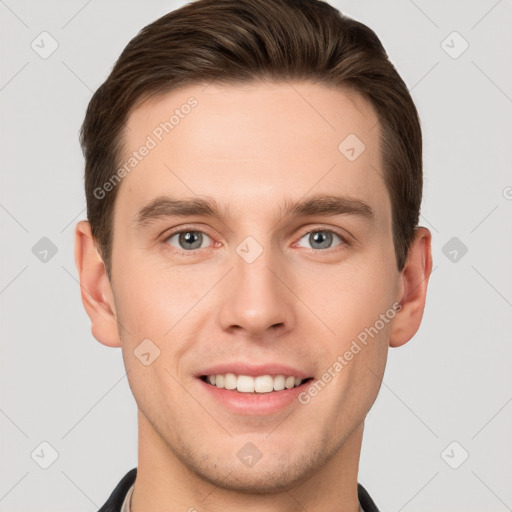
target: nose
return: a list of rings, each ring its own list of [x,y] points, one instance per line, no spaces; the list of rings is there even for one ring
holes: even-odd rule
[[[286,269],[286,264],[270,251],[264,250],[260,256],[253,262],[249,263],[235,253],[233,261],[234,267],[228,275],[228,283],[223,290],[223,297],[219,312],[219,320],[221,328],[225,331],[244,332],[249,338],[276,338],[293,329],[296,324],[295,308],[293,302],[294,296],[290,286],[292,279]]]

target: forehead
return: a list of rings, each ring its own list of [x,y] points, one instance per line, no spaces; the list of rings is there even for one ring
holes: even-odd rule
[[[242,85],[190,85],[145,102],[129,115],[120,165],[127,169],[115,207],[129,216],[159,195],[186,196],[210,195],[229,202],[235,212],[252,208],[251,213],[264,213],[273,203],[278,210],[282,197],[297,198],[312,193],[331,193],[335,191],[365,200],[380,214],[386,216],[390,209],[389,200],[382,176],[378,118],[371,104],[356,92],[309,82],[290,82],[274,83],[253,82]]]

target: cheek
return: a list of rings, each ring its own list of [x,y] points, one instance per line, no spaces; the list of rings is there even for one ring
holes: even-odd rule
[[[393,306],[397,281],[392,265],[380,263],[377,257],[369,256],[340,267],[335,271],[324,269],[315,275],[315,279],[309,278],[303,293],[309,288],[308,305],[322,320],[329,328],[325,336],[316,336],[316,351],[326,373],[324,380],[329,380],[329,391],[321,394],[326,406],[334,401],[339,405],[334,410],[342,410],[346,406],[356,415],[365,413],[377,395],[380,384],[379,378],[383,373],[386,363],[392,319],[398,314]],[[329,283],[322,289],[318,284],[322,282]],[[366,397],[363,404],[360,397]]]
[[[205,317],[205,310],[210,312],[212,307],[204,297],[213,282],[219,279],[209,275],[205,276],[189,267],[162,268],[162,265],[145,265],[127,259],[118,267],[120,276],[126,276],[114,283],[118,321],[121,325],[121,337],[123,344],[123,356],[127,370],[132,368],[138,382],[145,386],[149,381],[154,385],[167,386],[170,376],[163,371],[166,367],[174,376],[181,377],[183,355],[194,346],[195,335],[203,324],[197,321],[198,316]],[[142,352],[157,353],[158,357],[147,370],[136,356]],[[160,366],[164,373],[163,382],[157,381],[161,376],[152,374],[151,371],[157,371]]]
[[[296,284],[297,295],[302,298],[312,312],[318,316],[329,328],[333,337],[339,339],[357,335],[360,330],[371,325],[392,306],[398,283],[397,275],[393,274],[393,267],[370,255],[361,258],[352,258],[338,265],[318,265],[297,273]]]
[[[128,257],[118,258],[114,263],[117,273],[113,284],[116,300],[116,308],[119,321],[126,325],[127,329],[132,336],[162,338],[165,334],[185,312],[184,308],[189,302],[187,295],[196,285],[189,282],[188,287],[186,277],[181,272],[168,268],[160,268],[152,264],[149,258],[137,257],[137,250],[127,251]]]
[[[174,401],[179,399],[181,391],[175,380],[182,378],[180,364],[183,353],[187,350],[187,325],[185,316],[190,307],[188,297],[184,296],[186,286],[176,287],[175,277],[168,272],[164,278],[157,272],[150,272],[146,270],[139,272],[125,272],[126,278],[116,286],[116,304],[119,303],[118,320],[124,328],[121,335],[122,341],[122,352],[130,386],[138,404],[144,412],[150,415],[150,411],[145,409],[146,405],[155,402],[161,403],[163,408],[167,410]],[[128,265],[126,261],[124,271]]]

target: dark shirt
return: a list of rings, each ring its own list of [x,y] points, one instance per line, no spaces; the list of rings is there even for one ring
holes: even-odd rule
[[[122,479],[118,484],[106,502],[98,512],[120,512],[125,497],[128,491],[136,479],[137,468],[132,468]],[[361,505],[365,512],[379,512],[371,497],[361,484],[358,483],[358,498]]]

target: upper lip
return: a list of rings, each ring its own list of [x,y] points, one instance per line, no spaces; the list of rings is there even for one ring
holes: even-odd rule
[[[307,378],[312,376],[311,374],[291,366],[274,363],[263,363],[258,365],[241,362],[233,362],[231,363],[224,363],[208,367],[201,370],[197,373],[196,377],[199,377],[207,375],[213,375],[231,373],[238,375],[245,375],[254,377],[264,375],[269,375],[274,376],[278,375],[291,376],[302,378]]]

